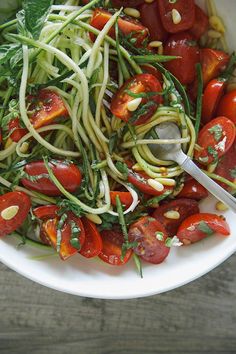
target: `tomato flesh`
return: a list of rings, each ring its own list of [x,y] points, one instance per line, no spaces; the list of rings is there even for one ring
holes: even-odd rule
[[[122,253],[122,246],[124,242],[124,237],[121,231],[117,230],[104,230],[101,232],[102,242],[103,244],[101,252],[98,256],[99,258],[110,265],[119,266],[126,264],[129,260],[133,252],[131,249],[127,250],[123,260],[121,259]]]
[[[226,117],[231,120],[235,125],[236,123],[236,90],[234,90],[232,91],[227,93],[220,101],[217,112],[218,115],[222,115]]]
[[[81,219],[83,220],[82,221],[85,233],[85,239],[84,243],[79,252],[80,254],[86,258],[93,258],[97,256],[101,253],[102,247],[102,239],[100,234],[95,224],[85,217]]]
[[[193,25],[190,30],[190,32],[194,37],[197,40],[199,40],[203,34],[207,31],[209,24],[209,19],[208,17],[205,13],[199,6],[195,5],[195,20]]]
[[[186,198],[193,199],[198,201],[208,197],[208,192],[205,187],[204,187],[198,182],[194,179],[190,179],[184,183],[184,186],[180,193],[178,194],[177,198]]]
[[[193,36],[186,32],[182,32],[184,33],[179,33],[171,36],[167,41],[164,47],[164,54],[166,55],[177,56],[181,57],[179,59],[175,59],[170,61],[165,64],[166,69],[170,71],[174,75],[178,78],[181,83],[185,85],[193,82],[195,78],[196,74],[196,65],[200,59],[199,52],[199,48],[197,44],[194,40]]]
[[[194,200],[181,198],[183,199],[181,199],[175,200],[164,203],[159,207],[155,210],[152,216],[164,226],[167,232],[168,236],[172,237],[176,235],[178,228],[182,222],[184,220],[189,216],[194,214],[199,213],[199,211],[198,202]],[[168,218],[168,214],[165,213],[171,212],[173,211],[177,212],[179,213],[179,217],[178,219],[174,219]]]
[[[170,250],[165,244],[167,233],[165,229],[162,224],[155,219],[147,216],[148,217],[143,217],[133,224],[131,226],[129,230],[129,242],[137,242],[137,245],[134,249],[134,253],[138,255],[143,260],[149,263],[155,264],[159,264],[163,262],[168,255]]]
[[[214,233],[218,233],[227,237],[230,233],[229,225],[227,223],[223,218],[219,216],[214,214],[204,213],[200,213],[191,216],[184,220],[178,230],[177,235],[179,239],[184,245],[188,245],[199,241],[205,238]]]
[[[21,192],[13,191],[15,192],[10,192],[0,196],[0,238],[11,233],[21,226],[26,218],[30,210],[31,205],[31,201],[29,197],[25,193]],[[11,211],[7,208],[16,207],[16,212],[9,220],[9,212]],[[9,211],[6,216],[6,209],[8,209]]]
[[[132,204],[133,200],[133,198],[130,192],[129,192],[111,191],[110,194],[111,200],[111,204],[114,206],[116,206],[116,196],[118,196],[120,200],[122,205],[126,206],[128,208]]]
[[[208,48],[204,48],[200,50],[200,59],[202,67],[203,80],[204,86],[211,80],[218,77],[223,70],[224,70],[228,63],[230,58],[229,55],[222,51],[212,49]]]
[[[204,124],[208,123],[214,116],[216,112],[216,110],[222,96],[223,96],[226,84],[225,80],[216,79],[212,79],[207,85],[204,91],[202,102],[202,120]],[[221,116],[225,116],[228,117],[225,115],[221,114]]]
[[[26,165],[23,171],[30,176],[38,176],[36,181],[32,181],[26,178],[21,179],[21,183],[28,189],[40,192],[50,196],[57,196],[61,195],[61,193],[54,183],[49,180],[49,178],[43,177],[48,175],[47,170],[43,161],[38,161],[36,162],[32,162]],[[79,168],[75,165],[71,163],[65,163],[62,161],[56,161],[49,162],[49,166],[52,170],[55,176],[67,191],[71,192],[75,192],[80,186],[82,177]]]
[[[126,122],[132,122],[132,118],[136,112],[130,112],[127,106],[130,101],[134,100],[134,97],[131,97],[127,92],[129,89],[132,93],[136,94],[152,92],[153,93],[160,93],[162,90],[161,84],[157,78],[151,74],[144,73],[135,76],[128,80],[117,92],[114,96],[111,103],[111,111],[116,117],[125,121]],[[142,98],[142,101],[137,109],[144,107],[144,105],[150,103],[149,107],[142,113],[138,116],[132,124],[135,125],[145,124],[148,120],[154,113],[159,105],[163,100],[161,95],[156,94],[146,98]]]
[[[58,206],[54,205],[46,205],[44,206],[40,206],[33,209],[33,214],[39,219],[44,220],[46,219],[53,218],[57,217],[57,212],[58,212],[60,208]]]
[[[12,141],[17,142],[24,136],[28,133],[28,130],[20,127],[20,122],[19,118],[14,118],[9,122],[8,127],[10,135],[9,135],[12,140]]]
[[[148,179],[150,179],[150,177],[144,172],[136,172],[130,171],[128,177],[128,181],[140,190],[142,193],[153,196],[159,196],[163,194],[167,191],[169,191],[173,189],[173,187],[168,186],[164,186],[164,188],[162,191],[158,191],[152,187],[148,184]]]
[[[215,175],[216,174],[234,183],[236,182],[236,144],[234,141],[234,143],[228,152],[220,159],[215,171]],[[233,189],[224,183],[220,182],[216,182],[221,185],[225,190],[232,191],[230,190]],[[235,188],[234,191],[235,193]]]

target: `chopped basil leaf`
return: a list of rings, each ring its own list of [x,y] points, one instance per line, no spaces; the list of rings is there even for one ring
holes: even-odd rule
[[[214,135],[214,137],[217,142],[221,140],[223,132],[222,126],[219,124],[217,124],[212,127],[213,128],[208,129],[209,132]]]
[[[230,174],[232,178],[236,178],[236,167],[234,167],[234,168],[230,170]]]
[[[215,231],[211,228],[209,226],[206,222],[202,221],[198,224],[197,229],[208,235],[210,235],[214,234]]]
[[[163,232],[158,231],[155,233],[157,240],[162,241],[164,240],[164,236]]]
[[[214,162],[217,162],[218,158],[218,152],[212,147],[210,145],[207,149],[208,153],[213,156],[214,160]]]

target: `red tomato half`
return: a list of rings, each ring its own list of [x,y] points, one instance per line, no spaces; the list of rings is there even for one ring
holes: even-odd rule
[[[101,253],[99,254],[99,258],[108,264],[118,266],[123,265],[128,262],[133,252],[131,249],[126,252],[123,262],[121,259],[122,253],[122,246],[124,242],[124,237],[121,231],[117,230],[103,230],[101,233],[103,246],[102,249]]]
[[[24,136],[28,133],[28,130],[25,128],[21,128],[20,126],[20,122],[19,118],[14,118],[9,122],[8,127],[10,135],[9,135],[11,139],[15,142],[17,142]]]
[[[31,204],[30,198],[26,194],[22,192],[18,192],[14,191],[15,192],[10,192],[0,196],[0,237],[4,236],[11,233],[21,226],[26,218],[30,210]],[[8,209],[11,208],[12,210]]]
[[[201,163],[207,165],[213,162],[215,162],[228,151],[234,142],[236,133],[236,128],[232,121],[224,117],[218,117],[211,121],[206,125],[202,128],[199,134],[197,144],[204,149],[200,151],[195,150],[195,158]]]
[[[177,198],[188,198],[196,200],[201,200],[207,197],[208,197],[208,191],[198,182],[194,179],[188,179],[184,184],[184,186],[180,193],[177,196]]]
[[[226,221],[221,217],[217,215],[213,214],[204,213],[200,213],[191,216],[184,220],[178,230],[177,235],[179,239],[184,245],[188,245],[199,241],[215,233],[218,233],[222,235],[227,236],[231,233],[228,225]]]
[[[81,220],[72,213],[68,213],[68,217],[65,222],[62,228],[61,233],[61,241],[60,250],[59,254],[62,260],[65,260],[77,253],[78,253],[79,249],[72,246],[71,241],[72,234],[71,231],[71,221],[81,230],[78,236],[79,245],[83,246],[85,239],[85,234],[83,226]],[[55,219],[50,219],[44,222],[42,226],[43,231],[44,231],[47,238],[53,248],[57,249],[57,240],[58,222],[59,222],[58,218],[53,218]]]
[[[168,35],[164,28],[162,24],[158,7],[158,2],[156,1],[151,2],[153,3],[145,3],[141,6],[139,10],[141,15],[141,20],[142,24],[148,28],[150,35],[150,40],[153,41],[157,40],[160,41],[165,41]]]
[[[215,115],[218,104],[224,93],[225,88],[226,84],[226,81],[222,79],[212,79],[207,85],[204,91],[203,97],[202,100],[202,120],[204,124],[208,123],[214,116]],[[223,114],[220,114],[220,116],[227,116]]]
[[[167,40],[167,41],[164,47],[164,55],[179,56],[181,59],[177,59],[167,62],[165,65],[166,69],[170,71],[174,75],[177,77],[182,84],[190,84],[194,79],[196,75],[196,65],[200,59],[199,52],[199,48],[193,37],[188,33],[185,32],[173,35]]]
[[[236,144],[234,141],[234,143],[228,152],[220,159],[216,169],[214,174],[216,174],[227,179],[232,182],[236,182]],[[225,184],[217,181],[223,188],[230,191],[233,188],[231,188]]]
[[[45,178],[44,175],[48,175],[47,170],[43,161],[38,161],[36,162],[32,162],[26,165],[23,171],[30,176],[38,176],[37,180],[33,182],[26,178],[21,179],[21,183],[28,189],[40,192],[50,196],[58,196],[62,194],[55,185],[49,178]],[[53,161],[49,162],[49,166],[52,170],[55,176],[67,191],[71,192],[75,192],[78,187],[80,186],[82,177],[79,168],[75,165],[71,163],[66,163],[62,161],[53,160]],[[42,177],[39,176],[42,175]]]
[[[164,187],[163,191],[158,191],[150,186],[148,183],[148,179],[150,179],[150,177],[144,172],[136,172],[130,171],[128,177],[128,182],[132,183],[138,190],[145,194],[153,196],[158,196],[163,194],[168,190],[172,190],[173,188],[174,187],[164,186]]]
[[[159,71],[153,66],[149,64],[145,64],[140,66],[142,70],[144,73],[148,73],[154,76],[161,82],[163,81],[163,77],[160,71]]]
[[[31,111],[30,118],[31,122],[36,130],[37,129],[43,126],[47,125],[51,123],[56,119],[63,116],[68,116],[68,112],[61,97],[55,92],[50,90],[44,89],[39,91],[37,96],[28,96],[27,100],[30,105],[29,106],[28,111]]]
[[[168,236],[175,236],[177,232],[178,228],[183,221],[184,220],[191,215],[195,214],[200,212],[199,211],[198,202],[194,200],[188,199],[183,199],[174,200],[164,203],[154,211],[153,216],[156,220],[160,222],[165,228],[167,232]],[[179,217],[180,218],[176,219],[169,218],[167,213],[174,211],[179,213]]]
[[[83,220],[82,221],[85,233],[85,241],[79,253],[83,256],[87,258],[92,258],[97,256],[101,253],[102,247],[102,239],[100,234],[95,224],[89,220],[85,217],[81,219]]]
[[[138,243],[137,247],[134,248],[134,252],[143,259],[143,260],[153,264],[157,264],[162,263],[169,253],[170,249],[165,244],[167,233],[165,229],[162,224],[153,218],[146,216],[141,218],[136,222],[132,224],[129,230],[129,241]]]
[[[209,24],[209,19],[207,15],[205,13],[199,6],[195,5],[195,19],[193,27],[192,26],[189,32],[193,35],[196,40],[199,40],[202,35],[207,31]]]
[[[33,214],[39,219],[43,220],[57,217],[57,212],[59,211],[59,207],[55,205],[46,205],[44,206],[40,206],[33,209]]]
[[[211,48],[204,48],[200,50],[200,61],[201,59],[203,78],[204,86],[211,80],[218,77],[223,70],[224,70],[228,63],[230,58],[229,55],[222,51],[210,49]]]
[[[118,18],[118,25],[119,29],[123,35],[128,36],[126,35],[131,35],[132,43],[137,47],[143,47],[145,39],[149,36],[149,32],[147,28],[142,25],[139,21],[130,17]],[[93,14],[93,16],[90,22],[90,25],[99,30],[102,30],[106,24],[112,16],[112,14],[105,10],[101,9],[96,9]],[[115,29],[113,26],[109,32],[109,35],[113,38],[115,38]],[[96,37],[94,34],[90,33],[90,37],[92,41],[95,41]]]
[[[194,0],[179,0],[175,1],[163,0],[158,0],[159,11],[161,17],[162,23],[166,31],[170,33],[175,33],[187,30],[191,28],[193,26],[195,18],[195,7]],[[174,9],[178,11],[181,17],[181,21],[177,24],[174,24],[172,14],[172,10],[175,10]]]
[[[130,192],[129,192],[111,191],[110,194],[111,200],[111,204],[114,206],[116,206],[116,196],[119,196],[120,200],[122,205],[124,205],[128,208],[132,203],[133,202],[133,198]]]
[[[236,90],[234,90],[232,91],[227,93],[221,100],[218,107],[217,114],[223,115],[229,119],[236,124]]]
[[[121,119],[127,122],[132,119],[133,115],[138,111],[132,112],[128,111],[127,104],[131,101],[135,99],[132,97],[127,93],[127,90],[132,91],[132,93],[136,94],[152,92],[153,93],[159,93],[163,90],[160,83],[156,77],[150,74],[140,74],[133,77],[126,82],[118,91],[114,96],[111,103],[111,111],[116,117]],[[131,124],[137,125],[144,124],[154,113],[159,105],[163,100],[161,95],[156,94],[146,98],[142,99],[141,103],[137,109],[138,109],[145,105],[145,104],[149,104],[149,106],[144,113],[140,114],[140,116]]]

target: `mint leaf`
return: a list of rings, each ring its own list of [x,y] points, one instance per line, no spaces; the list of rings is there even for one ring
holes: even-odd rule
[[[217,142],[220,141],[221,137],[222,139],[223,130],[221,125],[217,124],[212,127],[213,128],[208,129],[209,132],[214,135],[214,137]]]
[[[197,229],[210,236],[211,235],[215,233],[215,231],[211,228],[209,226],[206,222],[202,221],[198,224]]]

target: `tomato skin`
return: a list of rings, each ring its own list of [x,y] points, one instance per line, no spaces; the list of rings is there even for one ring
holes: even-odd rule
[[[39,91],[37,96],[28,96],[27,99],[28,103],[30,103],[28,111],[34,111],[30,116],[30,120],[35,129],[37,129],[41,127],[49,124],[59,117],[64,116],[68,116],[68,112],[66,108],[62,99],[57,93],[47,89],[44,89]]]
[[[236,180],[236,174],[235,176],[236,170],[236,144],[234,141],[234,143],[227,153],[223,156],[220,159],[215,171],[215,174],[225,178],[234,183]],[[217,181],[218,184],[222,186],[225,190],[231,191],[232,187],[231,189],[227,184]]]
[[[13,131],[12,132],[10,135],[10,139],[11,137],[12,141],[17,142],[24,136],[28,133],[28,130],[20,127],[20,122],[19,118],[15,118],[11,120],[8,125],[9,132]]]
[[[129,7],[136,8],[144,3],[145,0],[112,0],[112,5],[117,8],[125,7]]]
[[[229,55],[222,51],[212,49],[208,48],[204,48],[200,50],[200,60],[202,67],[203,80],[204,86],[211,80],[218,77],[223,70],[224,70],[228,63],[230,58]]]
[[[185,85],[193,82],[195,78],[196,74],[196,65],[200,59],[199,52],[199,48],[197,44],[194,40],[193,36],[186,32],[172,35],[167,41],[164,47],[164,55],[180,56],[181,58],[170,61],[165,64],[166,69],[168,70],[179,79],[180,82]]]
[[[78,249],[74,247],[70,244],[71,234],[71,230],[70,221],[74,221],[76,225],[81,229],[80,233],[78,237],[81,247],[82,247],[85,241],[85,234],[83,225],[81,220],[72,213],[70,211],[67,218],[61,231],[61,245],[59,254],[62,260],[66,260],[67,259],[78,252]],[[42,226],[42,230],[44,231],[47,238],[53,248],[56,249],[57,245],[57,232],[58,222],[59,222],[58,218],[52,218],[54,219],[49,219],[43,222]]]
[[[191,216],[184,220],[178,230],[177,235],[179,239],[184,245],[188,245],[199,241],[207,237],[209,235],[202,231],[198,228],[200,223],[203,222],[215,232],[225,236],[228,236],[230,233],[229,225],[227,223],[223,218],[219,216],[214,214],[204,213],[200,213]]]
[[[157,196],[161,195],[167,191],[168,190],[172,190],[173,188],[165,185],[163,191],[158,191],[150,186],[149,185],[147,181],[150,177],[144,172],[140,171],[141,172],[136,172],[130,171],[128,175],[128,182],[132,184],[139,189],[142,193],[153,196]]]
[[[220,100],[217,112],[218,115],[222,115],[226,117],[236,124],[236,90],[232,90],[234,91],[229,92]]]
[[[205,13],[199,6],[195,5],[195,19],[194,23],[189,32],[193,35],[196,40],[199,40],[203,34],[207,31],[209,24],[209,19],[207,15]]]
[[[142,74],[136,75],[124,83],[124,84],[116,93],[113,97],[111,103],[111,112],[118,118],[123,120],[127,122],[132,118],[133,112],[130,112],[127,107],[128,102],[132,101],[134,98],[129,95],[126,91],[128,89],[134,93],[161,92],[162,88],[160,83],[154,75],[148,74]],[[152,102],[154,105],[150,106],[147,112],[139,117],[132,125],[138,125],[146,123],[148,120],[154,113],[159,105],[163,100],[162,96],[157,94],[148,98],[143,98],[139,107],[141,107],[148,102]]]
[[[49,166],[52,170],[54,174],[59,181],[64,187],[67,191],[71,192],[75,192],[78,187],[80,186],[82,177],[79,168],[75,165],[70,163],[70,164],[58,160],[58,161],[49,162]],[[48,178],[43,177],[36,180],[38,181],[33,182],[26,178],[21,179],[21,183],[28,189],[40,192],[45,194],[49,196],[57,196],[61,195],[61,193],[54,183]],[[43,161],[38,161],[36,162],[32,162],[26,165],[24,169],[24,172],[31,176],[35,176],[43,174],[48,174],[45,165]]]
[[[82,218],[82,222],[84,229],[85,235],[85,239],[84,243],[79,252],[80,254],[86,258],[92,258],[97,256],[101,253],[102,247],[102,239],[100,234],[95,224],[85,217]]]
[[[103,230],[101,233],[102,241],[103,245],[101,253],[98,256],[100,259],[109,264],[115,266],[120,266],[126,264],[129,260],[133,252],[131,249],[126,252],[123,262],[121,259],[122,251],[122,245],[124,241],[124,237],[121,231],[113,229],[114,230]]]
[[[203,97],[202,100],[202,120],[204,124],[208,123],[214,116],[216,112],[217,107],[224,93],[225,88],[226,84],[226,81],[222,79],[212,79],[207,85],[204,91]],[[223,114],[218,115],[221,116],[227,116]]]
[[[11,233],[21,226],[26,218],[30,210],[31,205],[31,201],[30,199],[25,193],[21,192],[13,191],[15,192],[11,192],[1,195],[0,197],[0,237],[2,237]],[[5,220],[1,215],[2,211],[12,206],[18,206],[19,208],[18,212],[17,213],[13,218],[9,220]]]
[[[33,209],[33,214],[39,219],[44,220],[46,219],[53,218],[57,217],[57,212],[58,212],[60,208],[58,206],[54,205],[46,205],[44,206],[40,206]]]
[[[154,76],[161,82],[163,81],[163,77],[160,71],[159,71],[153,66],[149,64],[143,64],[145,65],[141,65],[141,68],[144,73],[148,73]]]
[[[116,196],[118,196],[120,198],[121,204],[127,207],[128,208],[132,204],[133,200],[131,193],[129,192],[111,191],[110,194],[111,200],[111,204],[114,206],[116,206]]]
[[[177,198],[186,198],[193,199],[199,201],[207,197],[208,197],[208,191],[198,182],[194,179],[190,179],[184,183],[184,186],[180,193],[177,196]]]
[[[175,236],[177,232],[178,228],[185,219],[191,215],[195,214],[200,212],[199,211],[198,202],[194,200],[184,198],[180,199],[174,200],[164,203],[155,210],[152,216],[163,225],[169,237]],[[181,218],[177,219],[171,219],[166,217],[165,214],[169,211],[175,211],[179,212]]]
[[[138,243],[137,247],[134,248],[134,253],[138,255],[143,260],[149,263],[156,264],[161,264],[168,255],[170,250],[165,244],[166,239],[167,237],[167,233],[165,229],[162,224],[153,218],[146,216],[144,216],[136,222],[130,226],[129,233],[129,241]],[[157,231],[162,233],[163,240],[157,239]]]
[[[149,4],[148,3],[144,3],[139,9],[141,17],[140,19],[141,19],[142,24],[148,28],[150,35],[150,40],[153,41],[157,40],[161,41],[165,41],[166,40],[168,35],[163,26],[161,20],[158,7],[158,3],[155,1]]]
[[[158,0],[159,11],[161,17],[162,23],[166,31],[170,33],[175,33],[184,31],[189,29],[194,25],[195,15],[195,7],[194,0],[179,0],[173,3],[172,3],[168,0]],[[172,14],[172,10],[175,9],[180,13],[181,19],[180,23],[179,24],[175,24],[173,23]]]
[[[209,149],[213,149],[216,153],[218,159],[225,154],[230,148],[234,142],[236,133],[236,128],[232,121],[224,117],[217,117],[209,122],[208,124],[203,127],[199,133],[197,144],[204,149],[200,151],[195,150],[195,157],[200,163],[208,165],[214,161],[214,156],[210,153]],[[216,126],[221,127],[222,131],[221,138],[217,141],[215,138],[214,133],[211,133],[209,130]],[[222,146],[218,144],[223,144],[223,148]]]

